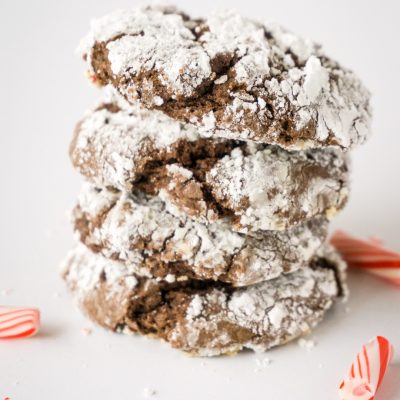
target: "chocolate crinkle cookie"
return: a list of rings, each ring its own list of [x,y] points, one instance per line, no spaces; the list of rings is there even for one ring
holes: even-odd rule
[[[263,351],[307,333],[317,324],[338,298],[347,298],[345,263],[327,242],[329,222],[346,205],[350,191],[350,150],[368,138],[371,120],[370,95],[355,74],[325,55],[321,47],[278,26],[256,22],[229,11],[214,13],[203,19],[194,19],[172,7],[153,6],[115,12],[94,21],[90,32],[81,44],[80,51],[87,65],[90,80],[103,89],[100,101],[77,122],[69,152],[72,163],[85,181],[71,216],[78,244],[64,262],[63,278],[84,313],[95,322],[113,331],[157,337],[184,351],[195,355],[210,356],[235,353],[245,348]]]
[[[323,243],[327,234],[327,221],[320,217],[286,231],[261,231],[248,236],[232,231],[226,223],[201,224],[188,218],[185,214],[167,206],[160,198],[109,191],[85,185],[73,213],[73,223],[80,239],[86,246],[112,260],[118,260],[126,264],[140,265],[142,275],[175,281],[190,278],[228,282],[234,286],[243,286],[274,278],[283,273],[289,273],[307,265],[314,254]]]
[[[306,267],[288,275],[284,275],[276,279],[244,288],[235,288],[227,284],[190,279],[170,283],[140,276],[130,266],[95,255],[81,245],[71,253],[63,265],[63,276],[69,289],[86,315],[95,322],[111,330],[124,333],[134,333],[160,338],[168,342],[174,347],[199,356],[210,356],[235,353],[245,348],[261,351],[287,342],[307,332],[319,322],[335,300],[346,295],[345,276],[345,265],[336,252],[328,246],[322,248]]]
[[[91,80],[100,85],[112,84],[130,103],[138,102],[148,109],[161,111],[174,119],[190,124],[209,137],[249,140],[272,144],[295,150],[333,145],[346,149],[365,141],[369,133],[371,116],[370,95],[355,74],[327,56],[319,45],[304,39],[276,25],[255,22],[230,11],[215,13],[204,19],[194,19],[171,7],[145,7],[129,11],[121,10],[93,21],[90,32],[81,42],[80,51],[87,63]]]
[[[232,229],[245,232],[249,231],[286,229],[319,215],[324,215],[330,218],[344,207],[349,193],[349,157],[341,151],[332,148],[290,152],[276,146],[224,139],[209,140],[203,137],[196,129],[178,122],[157,111],[147,111],[137,106],[130,106],[109,89],[109,94],[101,104],[89,113],[78,123],[70,149],[70,153],[73,164],[84,177],[99,187],[111,187],[124,191],[140,190],[151,195],[158,195],[200,222],[212,222],[223,219],[231,220]]]

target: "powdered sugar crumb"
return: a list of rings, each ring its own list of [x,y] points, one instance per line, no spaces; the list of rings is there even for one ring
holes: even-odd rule
[[[203,306],[203,302],[200,296],[199,295],[195,295],[190,304],[187,311],[187,318],[190,320],[197,317],[201,314]]]
[[[81,332],[84,336],[91,336],[92,333],[92,329],[90,328],[83,328],[82,327]]]
[[[172,283],[176,281],[176,279],[175,275],[169,274],[167,274],[165,278],[165,281],[169,283]]]
[[[151,398],[157,395],[157,391],[155,389],[149,388],[144,388],[143,391],[143,397],[146,399]]]
[[[256,358],[256,366],[257,366],[254,371],[257,372],[259,372],[266,369],[267,368],[271,365],[272,361],[271,359],[267,357],[262,357],[264,358]]]
[[[298,346],[308,351],[312,350],[317,344],[315,340],[316,339],[310,339],[300,338],[298,341]]]

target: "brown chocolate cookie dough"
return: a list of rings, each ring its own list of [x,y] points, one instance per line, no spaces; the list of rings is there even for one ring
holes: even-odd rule
[[[109,95],[101,105],[87,114],[77,127],[70,149],[70,153],[73,164],[88,180],[97,186],[114,188],[124,191],[140,190],[148,194],[161,196],[165,201],[170,202],[196,220],[205,223],[225,218],[230,220],[233,229],[244,232],[251,231],[285,229],[319,215],[332,216],[345,205],[348,195],[349,176],[348,158],[343,152],[331,148],[292,152],[285,151],[280,147],[233,140],[210,140],[203,137],[196,130],[171,119],[159,112],[143,110],[136,106],[131,106],[110,91]]]
[[[111,330],[126,333],[134,332],[163,339],[173,347],[200,356],[211,356],[237,352],[244,348],[262,351],[287,342],[309,331],[317,324],[336,299],[345,293],[345,265],[338,255],[328,246],[324,247],[308,266],[288,275],[250,287],[236,288],[223,283],[192,280],[181,282],[168,283],[141,277],[124,264],[105,259],[81,246],[68,256],[63,269],[63,276],[69,289],[85,314],[95,322]]]
[[[177,164],[187,168],[198,169],[198,175],[205,175],[206,168],[210,169],[212,165],[233,149],[245,143],[239,141],[220,139],[212,140],[202,137],[197,130],[170,118],[158,111],[149,111],[138,106],[129,104],[110,87],[105,90],[103,101],[94,109],[87,112],[82,120],[77,124],[72,142],[70,146],[70,157],[75,168],[86,178],[98,186],[112,187],[121,190],[131,191],[148,177],[148,181],[161,181],[162,168],[170,164]],[[152,192],[157,189],[153,187]]]
[[[369,93],[353,73],[325,55],[321,47],[275,25],[255,22],[230,11],[215,13],[204,19],[194,19],[173,8],[148,7],[131,10],[120,10],[93,22],[90,32],[81,44],[80,51],[87,62],[91,79],[99,85],[112,84],[130,103],[139,102],[147,108],[160,110],[174,119],[191,124],[208,136],[250,140],[271,144],[278,144],[289,149],[300,149],[333,145],[346,149],[365,140],[369,133],[371,113]]]
[[[243,286],[275,278],[280,275],[289,273],[307,265],[326,238],[327,222],[323,217],[316,218],[289,230],[283,231],[265,231],[245,235],[231,230],[229,225],[222,221],[205,225],[192,220],[157,197],[150,197],[141,193],[131,194],[95,188],[87,184],[83,189],[73,215],[73,222],[80,239],[87,247],[109,259],[118,260],[128,265],[140,265],[140,274],[170,281],[181,281],[187,279],[217,280],[230,283],[234,286]]]

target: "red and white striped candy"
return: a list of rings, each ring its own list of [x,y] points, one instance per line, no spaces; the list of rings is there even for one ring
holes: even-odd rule
[[[349,374],[341,384],[339,390],[339,395],[341,400],[373,400],[376,393],[382,382],[382,381],[393,355],[393,347],[386,338],[378,336],[363,346],[361,351],[358,354],[350,369]]]
[[[379,276],[395,284],[400,285],[400,254],[383,248],[382,246],[376,239],[368,241],[355,238],[342,231],[337,231],[332,237],[331,242],[341,254],[350,267],[362,269]]]
[[[0,339],[14,339],[28,337],[35,335],[38,332],[40,324],[40,313],[38,309],[20,308],[0,306]]]

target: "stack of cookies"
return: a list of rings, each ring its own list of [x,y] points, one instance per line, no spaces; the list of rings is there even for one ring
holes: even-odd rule
[[[264,350],[309,332],[337,299],[345,295],[345,264],[326,241],[329,220],[346,205],[349,192],[349,149],[367,139],[370,122],[369,94],[354,74],[326,56],[318,45],[300,38],[278,26],[257,23],[232,12],[215,13],[206,19],[193,19],[171,7],[149,7],[126,11],[119,11],[93,22],[91,32],[82,42],[81,51],[88,65],[90,81],[104,88],[103,100],[77,124],[70,151],[73,164],[86,180],[73,213],[73,223],[81,244],[66,258],[63,277],[82,310],[93,320],[111,330],[126,333],[136,332],[161,338],[176,348],[198,355],[216,355],[236,352],[244,348]]]

